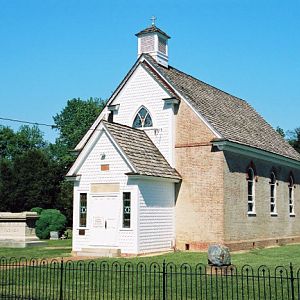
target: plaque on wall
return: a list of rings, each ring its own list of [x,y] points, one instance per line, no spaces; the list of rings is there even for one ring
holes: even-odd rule
[[[93,217],[93,227],[96,228],[102,228],[104,225],[104,218],[102,217],[97,216]]]

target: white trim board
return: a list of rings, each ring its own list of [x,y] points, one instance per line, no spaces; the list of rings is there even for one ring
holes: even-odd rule
[[[212,144],[222,151],[227,151],[243,155],[249,156],[278,164],[279,164],[293,168],[300,169],[300,161],[294,160],[290,158],[277,154],[248,146],[233,142],[224,140],[220,141],[212,141]]]

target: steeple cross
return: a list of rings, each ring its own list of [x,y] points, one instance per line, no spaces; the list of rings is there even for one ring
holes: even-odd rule
[[[153,15],[150,19],[152,22],[152,26],[155,26],[155,22],[157,18],[154,16]]]

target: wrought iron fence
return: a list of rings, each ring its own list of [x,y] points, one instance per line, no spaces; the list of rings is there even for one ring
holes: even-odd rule
[[[169,262],[147,264],[143,263],[120,262],[92,261],[87,262],[79,261],[48,260],[0,258],[0,299],[29,299],[33,300],[42,299],[72,300],[121,299],[177,299],[229,299],[233,300],[238,299],[300,299],[300,270],[295,271],[291,263],[289,267],[279,266],[270,270],[266,265],[255,269],[248,265],[238,268],[231,266],[224,268],[211,267],[201,264],[194,266],[185,263],[179,266]]]

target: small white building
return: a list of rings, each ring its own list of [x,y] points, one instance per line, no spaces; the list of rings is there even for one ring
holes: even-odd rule
[[[180,180],[180,176],[168,163],[144,131],[131,128],[125,125],[110,123],[103,120],[89,139],[69,173],[76,174],[74,188],[74,225],[73,251],[77,253],[81,251],[86,254],[99,253],[104,255],[119,252],[112,251],[117,249],[126,254],[133,254],[169,250],[174,243],[174,209],[175,189],[174,184]]]
[[[279,242],[300,241],[300,206],[293,200],[300,196],[295,188],[300,179],[300,155],[272,129],[256,111],[245,101],[228,94],[170,66],[168,62],[168,35],[154,25],[138,33],[138,59],[112,95],[103,111],[77,146],[78,157],[66,176],[74,182],[73,253],[79,255],[131,255],[170,250],[175,248],[190,250],[206,249],[210,243],[223,243],[234,249],[250,248],[255,245],[271,245]],[[272,172],[271,186],[269,177]]]

